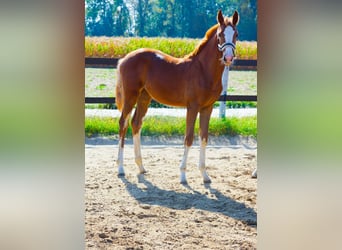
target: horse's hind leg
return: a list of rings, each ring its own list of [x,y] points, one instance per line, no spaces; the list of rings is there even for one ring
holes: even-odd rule
[[[198,166],[203,178],[204,183],[210,183],[211,181],[206,171],[205,161],[205,157],[206,147],[208,139],[208,134],[209,122],[212,110],[212,106],[204,108],[200,112],[200,149],[199,164]]]
[[[134,146],[135,160],[135,161],[139,168],[139,170],[141,174],[146,173],[146,171],[143,166],[142,161],[141,150],[140,146],[141,144],[140,139],[140,135],[142,123],[142,120],[146,113],[149,105],[151,101],[151,98],[148,93],[144,90],[143,89],[138,99],[136,109],[134,115],[132,119],[132,129]]]
[[[118,157],[117,159],[118,171],[118,175],[123,177],[124,173],[123,162],[123,157],[124,145],[125,137],[129,123],[130,115],[133,108],[137,100],[138,96],[138,94],[134,94],[136,95],[129,95],[129,98],[125,98],[125,100],[123,104],[122,111],[119,121],[119,128],[120,126],[119,133]]]

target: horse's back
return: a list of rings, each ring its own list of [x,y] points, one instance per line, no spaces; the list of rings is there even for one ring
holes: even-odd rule
[[[161,64],[170,65],[176,65],[182,62],[183,60],[184,59],[174,57],[166,54],[164,52],[154,49],[141,48],[131,52],[127,54],[124,58],[120,59],[120,64],[126,64],[128,65],[124,67],[143,66],[154,66],[158,63],[161,67],[163,65]]]
[[[165,104],[177,106],[184,106],[185,104],[183,97],[188,79],[188,65],[184,59],[181,59],[170,56],[158,50],[152,49],[139,49],[130,53],[120,60],[118,68],[122,82],[126,87],[128,89],[139,91],[143,88],[149,93],[151,97],[160,102]]]

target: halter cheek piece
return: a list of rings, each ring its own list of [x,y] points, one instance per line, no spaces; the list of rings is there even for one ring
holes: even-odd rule
[[[228,42],[224,43],[222,45],[218,44],[218,50],[220,51],[224,51],[227,47],[231,47],[233,52],[234,57],[235,55],[235,48],[236,48],[235,44]]]

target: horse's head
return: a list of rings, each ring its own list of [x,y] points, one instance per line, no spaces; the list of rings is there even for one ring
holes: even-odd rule
[[[227,66],[228,66],[232,63],[235,56],[235,52],[236,42],[238,36],[238,32],[236,27],[239,21],[239,15],[237,11],[235,11],[232,17],[228,17],[224,18],[222,14],[221,10],[219,10],[217,16],[217,20],[219,25],[217,29],[217,33],[216,34],[218,42],[218,49],[223,52],[222,62]]]

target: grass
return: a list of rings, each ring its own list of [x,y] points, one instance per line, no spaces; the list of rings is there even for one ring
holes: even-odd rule
[[[100,84],[95,88],[99,90],[104,90],[107,86],[108,85],[102,83]]]
[[[112,68],[108,69],[86,68],[85,69],[85,96],[94,97],[101,97],[99,96],[108,97],[113,97],[115,94],[116,71],[117,70]]]
[[[234,117],[227,119],[215,118],[211,118],[209,128],[209,134],[216,136],[226,135],[231,136],[240,135],[257,137],[257,116],[249,117],[238,118]],[[144,118],[144,121],[141,132],[142,136],[156,136],[160,135],[171,136],[184,136],[186,124],[185,118],[165,116],[152,116]],[[100,135],[111,135],[118,134],[119,130],[118,122],[119,118],[113,118],[85,117],[85,133],[88,137]],[[128,127],[127,135],[131,136],[132,134],[131,126]],[[196,136],[199,127],[197,118],[195,128]]]
[[[85,68],[85,96],[90,97],[100,97],[98,96],[107,97],[111,97],[115,96],[115,87],[117,74],[116,73],[117,69],[107,69],[89,68]],[[257,71],[230,71],[229,73],[228,94],[241,95],[257,95]],[[102,84],[107,86],[105,88],[101,88]]]
[[[85,57],[96,57],[115,58],[119,58],[134,50],[141,48],[152,48],[160,50],[175,57],[183,57],[193,51],[196,46],[202,39],[178,38],[154,37],[150,38],[144,37],[141,38],[137,37],[106,37],[102,36],[100,37],[85,37]],[[257,59],[257,42],[253,41],[237,41],[236,48],[236,56],[240,59]]]
[[[257,108],[257,102],[247,101],[227,101],[226,103],[226,107],[230,109],[247,108]],[[85,104],[85,108],[88,109],[116,109],[116,104],[112,103],[114,104]],[[156,102],[152,102],[149,106],[149,107],[158,108],[173,108]],[[214,107],[219,107],[220,103],[219,101],[218,101],[214,103]]]
[[[226,107],[229,108],[256,108],[257,106],[257,102],[247,101],[227,101],[226,103]],[[214,107],[219,107],[220,103],[219,101],[218,101],[214,103]]]
[[[85,68],[85,96],[90,97],[115,97],[116,69],[107,69],[89,68]],[[228,87],[227,91],[228,95],[257,95],[257,71],[229,71],[229,80]],[[236,102],[228,101],[225,105],[229,108],[235,108],[256,107],[258,103],[254,102]],[[113,104],[86,104],[84,108],[113,108],[116,106]],[[219,102],[215,102],[215,106],[219,106]],[[156,105],[153,107],[162,107],[161,105],[157,106]]]

